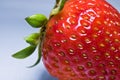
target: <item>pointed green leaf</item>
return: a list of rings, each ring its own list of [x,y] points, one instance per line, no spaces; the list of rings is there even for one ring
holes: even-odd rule
[[[41,48],[39,48],[40,50],[38,52],[38,59],[37,60],[33,65],[28,67],[29,68],[31,68],[35,66],[40,62],[41,58]]]
[[[40,62],[41,58],[41,53],[38,53],[38,58],[36,62],[31,66],[28,66],[28,68],[31,68],[35,66]]]
[[[35,28],[39,28],[45,25],[47,21],[46,15],[45,17],[43,14],[36,14],[31,16],[25,18],[25,19],[28,23],[29,24],[33,27]]]
[[[37,46],[29,46],[25,48],[26,49],[21,50],[18,52],[12,55],[14,58],[21,59],[27,58],[29,56],[35,51],[36,47]]]
[[[31,45],[36,46],[37,46],[37,45],[39,41],[39,39],[40,33],[33,33],[29,35],[30,36],[25,37],[25,41]]]

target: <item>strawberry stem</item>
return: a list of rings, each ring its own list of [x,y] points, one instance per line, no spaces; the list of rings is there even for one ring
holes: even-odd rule
[[[52,11],[50,15],[50,17],[57,14],[61,11],[64,6],[64,5],[67,0],[56,0],[56,4]]]
[[[61,0],[56,0],[56,4],[59,4],[57,3]]]

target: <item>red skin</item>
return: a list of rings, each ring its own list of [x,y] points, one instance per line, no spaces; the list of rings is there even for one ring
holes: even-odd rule
[[[42,49],[43,57],[43,61],[46,67],[50,74],[56,77],[60,80],[120,80],[120,15],[118,11],[105,1],[103,0],[68,0],[64,6],[64,8],[56,15],[51,18],[47,24],[47,27],[45,36],[43,42]]]

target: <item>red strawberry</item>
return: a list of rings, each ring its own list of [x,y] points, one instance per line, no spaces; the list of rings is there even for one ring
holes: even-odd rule
[[[114,8],[104,0],[67,0],[65,4],[64,3],[64,8],[56,15],[50,18],[50,19],[47,24],[47,27],[45,36],[43,42],[42,50],[43,56],[43,61],[46,67],[50,73],[51,74],[56,77],[60,80],[120,80],[120,15],[116,9]]]
[[[46,22],[47,18],[43,15],[38,14],[31,17],[27,18],[26,19],[30,25],[37,28],[41,26],[40,36],[36,33],[25,39],[29,44],[30,42],[30,47],[28,47],[17,53],[13,55],[13,57],[18,58],[24,58],[29,56],[35,49],[37,44],[40,43],[39,52],[41,53],[42,51],[43,58],[43,62],[50,74],[56,77],[60,80],[120,80],[120,16],[119,12],[108,3],[104,0],[56,0],[57,5],[55,5],[55,7],[51,13],[50,19]],[[38,59],[38,61],[34,64],[36,65],[40,60],[40,53]],[[42,45],[41,43],[40,41],[42,41]],[[39,41],[37,40],[40,39]]]

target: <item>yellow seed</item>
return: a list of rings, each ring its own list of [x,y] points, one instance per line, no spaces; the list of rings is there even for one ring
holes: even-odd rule
[[[87,59],[87,57],[88,59],[87,54],[84,53],[82,54],[83,58]]]
[[[104,40],[107,42],[111,41],[107,38]]]
[[[78,66],[78,70],[84,70],[84,67],[82,66]]]
[[[87,65],[87,67],[92,67],[92,63],[90,62],[88,62]]]
[[[106,30],[106,34],[110,35],[109,34],[111,33],[107,31]]]
[[[56,30],[57,33],[63,33],[63,31],[61,30]]]
[[[105,14],[107,14],[107,11],[104,11]]]
[[[85,39],[86,44],[87,43],[91,43],[91,42],[89,39]]]
[[[84,10],[84,8],[79,8],[80,10]]]
[[[108,22],[106,21],[103,22],[105,23],[103,24],[108,25]]]
[[[60,17],[61,20],[63,20],[63,17]]]
[[[55,24],[58,24],[58,21],[55,21]]]
[[[99,67],[104,67],[105,65],[101,63],[100,62]]]
[[[113,24],[113,21],[110,21],[111,24]]]
[[[108,63],[113,66],[115,64],[111,61]]]
[[[97,54],[95,57],[95,60],[99,60],[100,58],[99,54],[98,56]]]
[[[53,66],[57,68],[59,68],[58,64],[56,63],[54,63]]]
[[[71,76],[75,76],[75,73],[73,72],[72,71]]]
[[[93,50],[95,50],[95,47],[92,47]]]
[[[61,40],[62,43],[64,43],[68,41],[64,39],[65,40]]]
[[[70,29],[70,26],[68,25],[65,27],[68,29]]]
[[[74,18],[77,16],[74,15],[70,15]]]
[[[82,25],[86,27],[90,26],[87,24],[89,23],[84,22]]]
[[[54,62],[58,62],[58,60],[55,56],[53,59]]]
[[[104,4],[105,7],[109,7],[109,5],[108,4]]]
[[[104,47],[106,46],[102,43],[101,42],[100,47]]]
[[[72,24],[75,24],[75,21],[71,21]]]
[[[56,43],[55,46],[60,47],[60,44],[58,43]]]
[[[118,34],[117,31],[112,32],[115,34]]]
[[[80,61],[78,60],[80,59],[76,58],[73,60],[78,63]]]
[[[85,20],[89,20],[89,17],[86,15],[84,15],[83,18]]]
[[[92,47],[92,50],[96,50],[96,48],[94,47]]]
[[[96,74],[95,70],[91,70],[89,71],[90,75],[96,75]]]
[[[72,53],[75,51],[73,49],[69,49],[69,52]]]
[[[105,79],[105,77],[103,76],[99,76],[99,79],[102,80],[100,79]]]
[[[106,57],[110,58],[110,54],[106,52],[105,55]]]
[[[65,56],[64,51],[63,53],[62,51],[57,54],[60,56]]]
[[[115,39],[115,42],[119,42],[119,39]]]
[[[120,60],[120,57],[119,56],[115,56],[116,59],[119,60]]]
[[[66,62],[64,63],[69,64],[69,61],[67,60],[64,61]]]
[[[63,74],[60,70],[56,71],[58,72],[58,74],[62,75]]]
[[[99,21],[95,22],[100,25],[101,25],[101,22]]]
[[[88,20],[90,18],[86,16],[86,17],[83,18],[86,20]]]
[[[111,69],[111,74],[115,75],[117,71],[113,69],[112,71]]]
[[[120,26],[120,23],[118,22],[116,22],[117,26]]]
[[[116,14],[113,15],[116,17],[118,17],[118,15]]]
[[[78,44],[78,47],[81,49],[83,49],[83,46],[80,44]]]
[[[99,37],[95,34],[92,36],[95,38]]]
[[[96,31],[100,30],[96,27],[94,27],[94,30]]]
[[[105,70],[101,70],[101,71],[103,74],[107,74],[107,71]]]
[[[67,71],[71,71],[71,68],[69,67],[66,68]]]
[[[87,33],[83,30],[81,30],[81,33],[83,34]]]
[[[114,48],[113,46],[109,49],[114,50],[115,50],[115,46]]]
[[[76,35],[71,35],[72,40],[73,39],[76,39]]]

